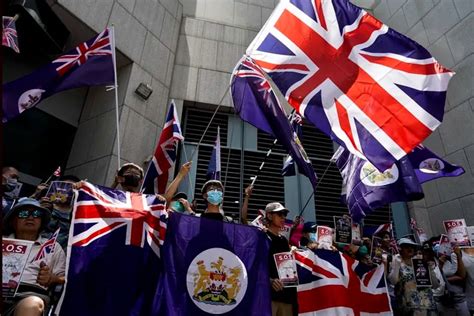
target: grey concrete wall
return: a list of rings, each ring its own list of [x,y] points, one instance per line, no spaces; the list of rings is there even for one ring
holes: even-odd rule
[[[57,0],[54,4],[66,10],[89,27],[98,32],[111,25],[115,25],[116,48],[132,62],[118,70],[121,152],[122,162],[130,161],[140,164],[153,152],[165,118],[182,15],[183,6],[180,0]],[[68,171],[98,184],[110,184],[117,169],[115,118],[115,101],[113,92],[105,92],[104,87],[95,87],[89,89],[67,167]],[[150,98],[145,101],[133,93],[141,82],[151,85],[153,92]]]
[[[374,15],[391,27],[415,40],[429,50],[436,59],[444,65],[457,73],[449,84],[443,124],[423,143],[450,162],[461,165],[465,168],[466,173],[460,177],[440,179],[424,184],[425,200],[411,203],[410,208],[412,214],[426,231],[431,235],[443,233],[444,229],[442,224],[442,220],[457,218],[465,218],[468,225],[474,225],[474,78],[474,57],[473,53],[474,39],[474,16],[473,11],[474,1],[470,0],[383,0],[374,2]]]

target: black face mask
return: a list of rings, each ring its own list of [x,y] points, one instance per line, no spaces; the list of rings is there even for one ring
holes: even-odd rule
[[[141,180],[140,176],[131,174],[129,174],[122,176],[124,177],[124,181],[122,184],[122,185],[131,187],[135,187],[138,186],[140,180]]]

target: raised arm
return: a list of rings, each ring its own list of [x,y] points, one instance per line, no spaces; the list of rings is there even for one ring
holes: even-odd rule
[[[249,185],[245,190],[245,194],[243,204],[241,211],[241,223],[247,225],[248,223],[248,206],[249,200],[253,190],[253,186],[251,185]]]

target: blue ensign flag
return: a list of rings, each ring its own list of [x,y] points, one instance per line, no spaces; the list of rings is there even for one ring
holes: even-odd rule
[[[113,28],[107,28],[95,37],[81,44],[72,50],[54,60],[49,64],[37,70],[30,74],[3,85],[3,122],[7,122],[20,114],[24,111],[35,106],[40,102],[50,96],[61,91],[86,86],[105,85],[114,83],[114,56],[115,52],[113,32]]]
[[[423,191],[412,166],[407,157],[402,158],[388,169],[383,172],[379,172],[371,163],[352,154],[341,146],[332,158],[336,160],[336,164],[341,173],[346,194],[344,199],[349,209],[352,219],[356,222],[360,222],[365,216],[370,214],[375,209],[396,201],[409,201],[418,200],[424,197]]]
[[[271,316],[270,284],[268,274],[268,262],[269,240],[263,232],[254,227],[230,223],[176,213],[172,213],[169,218],[165,245],[163,249],[164,271],[163,289],[166,299],[166,303],[159,315],[211,315],[215,314],[257,316]]]
[[[247,122],[271,135],[278,140],[278,141],[292,157],[297,164],[299,172],[308,177],[314,188],[317,182],[316,174],[297,134],[288,120],[272,89],[270,84],[259,67],[250,59],[244,57],[237,65],[233,73],[231,87],[231,91],[234,107],[241,119]]]
[[[208,167],[207,174],[207,179],[209,180],[213,179],[214,180],[219,180],[220,182],[221,174],[221,153],[220,132],[220,128],[218,125],[217,135],[214,148],[213,149]]]

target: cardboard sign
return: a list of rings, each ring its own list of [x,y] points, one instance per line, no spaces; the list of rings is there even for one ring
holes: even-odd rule
[[[471,247],[474,247],[474,226],[468,226],[467,229],[468,234],[471,245]]]
[[[27,263],[27,260],[32,248],[33,242],[31,241],[3,238],[2,243],[2,253],[3,257],[2,268],[2,293],[3,297],[10,297],[14,296],[19,286],[22,274]]]
[[[467,231],[467,227],[466,223],[464,219],[457,219],[453,220],[442,221],[446,230],[447,235],[452,246],[458,245],[460,247],[469,247],[471,246],[469,238]]]
[[[382,262],[383,254],[384,253],[382,247],[382,240],[380,237],[374,236],[372,238],[371,252],[371,256],[372,260],[374,263],[379,264]]]
[[[334,216],[335,238],[335,242],[338,243],[350,244],[352,240],[352,221],[350,217],[345,217],[347,216],[340,217]]]
[[[352,223],[351,227],[352,239],[352,243],[356,245],[360,245],[362,244],[361,231],[361,225],[358,223]]]
[[[72,201],[74,192],[73,191],[73,184],[69,182],[57,181],[53,181],[50,186],[46,195],[49,199],[51,203],[57,203],[70,205]]]
[[[432,285],[429,270],[428,263],[422,259],[413,258],[412,261],[414,271],[415,279],[417,287],[431,287]]]
[[[324,246],[328,247],[332,246],[333,242],[333,229],[329,227],[325,226],[317,226],[317,232],[318,242],[320,246],[320,247],[324,245]]]
[[[293,254],[290,252],[283,252],[274,254],[274,258],[278,273],[280,281],[282,282],[284,287],[294,287],[298,285],[298,277],[297,273],[296,264]]]
[[[451,244],[447,235],[442,234],[439,243],[438,254],[441,255],[451,256],[452,250]]]
[[[290,235],[291,229],[293,226],[293,222],[290,220],[285,220],[285,222],[283,228],[281,230],[280,234],[286,238],[288,240],[290,240]]]

